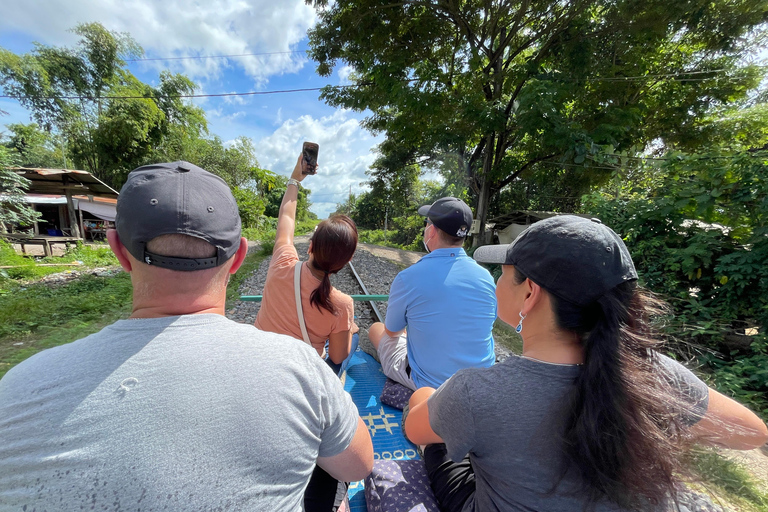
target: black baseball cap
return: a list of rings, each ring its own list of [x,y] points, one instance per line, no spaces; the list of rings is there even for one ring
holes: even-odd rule
[[[150,265],[176,270],[190,271],[216,267],[229,260],[239,248],[241,233],[241,222],[236,202],[227,184],[219,177],[187,162],[179,161],[171,163],[160,163],[140,167],[131,172],[118,197],[115,224],[121,242],[136,259]],[[154,238],[168,234],[183,234],[204,240],[216,248],[216,256],[209,258],[185,258],[157,255],[146,250],[146,244]]]
[[[419,214],[428,218],[436,226],[443,231],[453,236],[460,237],[466,237],[472,224],[473,217],[471,209],[466,203],[459,199],[452,197],[444,197],[436,201],[432,204],[423,206],[418,209]]]
[[[555,296],[582,307],[594,302],[611,289],[624,282],[638,279],[637,273],[626,245],[616,233],[597,219],[591,219],[570,215],[560,215],[536,222],[520,234],[511,244],[482,246],[475,251],[473,257],[477,262],[513,265],[535,282]]]

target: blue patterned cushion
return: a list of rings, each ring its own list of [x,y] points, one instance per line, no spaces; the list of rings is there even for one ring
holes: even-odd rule
[[[366,478],[364,483],[366,503],[368,512],[440,512],[431,489],[423,460],[376,460],[371,474]]]
[[[380,398],[381,402],[394,408],[402,410],[408,402],[414,391],[388,378],[386,379]]]

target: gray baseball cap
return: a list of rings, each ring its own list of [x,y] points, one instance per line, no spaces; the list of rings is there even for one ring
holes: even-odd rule
[[[219,177],[187,162],[179,161],[171,163],[160,163],[140,167],[131,172],[118,197],[115,225],[121,242],[136,259],[150,265],[175,270],[190,271],[216,267],[229,260],[239,248],[241,233],[241,222],[236,202],[227,184]],[[146,244],[154,238],[168,234],[182,234],[202,239],[216,247],[216,256],[209,258],[186,258],[157,255],[146,250]]]
[[[539,285],[557,297],[580,306],[590,305],[611,289],[624,282],[638,279],[637,273],[626,245],[617,234],[598,219],[591,219],[570,215],[560,215],[536,222],[520,234],[511,244],[482,246],[473,253],[474,260],[483,263],[513,265]]]
[[[417,210],[419,214],[428,218],[437,227],[443,231],[453,236],[460,237],[466,237],[472,224],[473,217],[470,207],[462,200],[452,197],[444,197],[436,201],[430,205],[424,205]]]

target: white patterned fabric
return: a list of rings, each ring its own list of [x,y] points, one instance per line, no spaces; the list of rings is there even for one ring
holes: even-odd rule
[[[365,495],[368,512],[439,512],[438,506],[431,489],[423,460],[376,460],[372,472],[365,480]]]

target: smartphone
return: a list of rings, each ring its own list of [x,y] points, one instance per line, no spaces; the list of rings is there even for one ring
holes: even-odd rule
[[[319,150],[319,144],[311,142],[304,142],[302,151],[304,160],[306,161],[308,170],[305,174],[315,174],[316,172],[318,154]]]

